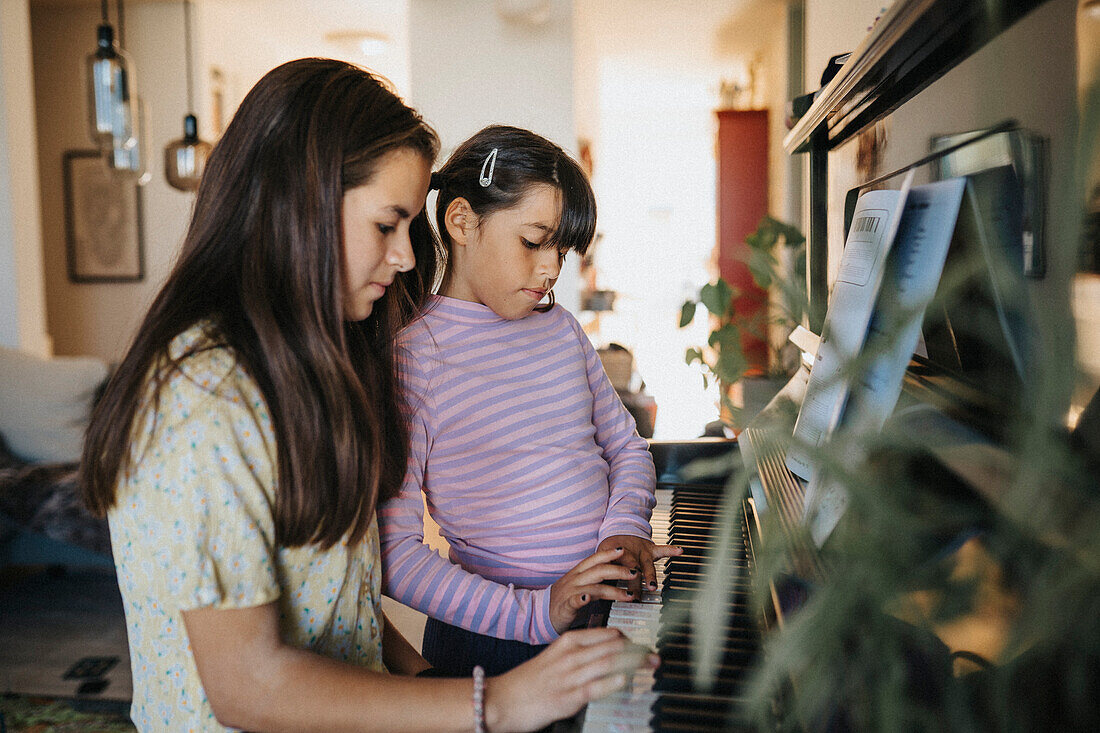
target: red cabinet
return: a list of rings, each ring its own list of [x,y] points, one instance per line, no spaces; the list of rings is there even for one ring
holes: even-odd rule
[[[716,113],[718,120],[717,160],[717,245],[719,274],[739,293],[734,299],[734,310],[738,324],[749,324],[743,329],[742,346],[750,365],[750,374],[767,372],[769,355],[767,338],[768,294],[755,283],[748,268],[748,247],[745,242],[746,236],[754,231],[768,211],[768,110],[721,110]]]

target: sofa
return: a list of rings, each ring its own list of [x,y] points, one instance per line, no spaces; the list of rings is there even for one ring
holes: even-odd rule
[[[94,400],[108,376],[108,365],[93,357],[68,357],[42,358],[0,346],[0,567],[13,565],[112,566],[109,536],[106,521],[92,516],[81,503],[77,471],[83,437]]]

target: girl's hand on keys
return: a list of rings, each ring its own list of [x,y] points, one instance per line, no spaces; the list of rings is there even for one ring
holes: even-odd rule
[[[486,729],[493,732],[538,730],[557,720],[571,716],[591,701],[623,688],[639,666],[655,669],[659,659],[644,647],[630,642],[617,629],[600,628],[569,631],[534,658],[505,674],[486,681],[485,714]]]
[[[613,561],[635,571],[630,580],[630,588],[634,593],[634,600],[642,599],[642,592],[656,590],[657,586],[654,561],[661,558],[678,556],[683,552],[682,548],[672,545],[655,545],[651,540],[641,537],[625,535],[615,535],[604,539],[597,548],[598,552],[613,547],[622,547],[624,551],[619,558]]]
[[[629,580],[634,577],[628,569],[617,562],[624,553],[624,548],[617,546],[596,553],[580,562],[551,586],[549,610],[551,623],[559,634],[563,633],[575,619],[578,612],[594,598],[627,601],[635,599],[632,592],[603,582],[608,581]]]

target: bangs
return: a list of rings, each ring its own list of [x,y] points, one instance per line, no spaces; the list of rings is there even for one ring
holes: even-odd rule
[[[554,245],[562,252],[572,250],[584,256],[594,237],[596,224],[596,204],[591,187],[580,168],[569,164],[559,166],[558,176],[561,195],[561,216],[558,225],[545,242],[546,246]]]

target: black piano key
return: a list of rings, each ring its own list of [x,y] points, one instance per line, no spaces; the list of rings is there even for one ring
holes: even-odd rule
[[[661,692],[691,692],[696,691],[694,679],[694,675],[689,672],[685,674],[662,669],[659,667],[654,673],[654,691]],[[742,681],[738,679],[728,679],[716,678],[708,692],[725,697],[731,697],[740,693],[742,685]]]
[[[652,708],[653,716],[651,727],[656,731],[729,731],[752,730],[736,712],[739,705],[744,703],[740,698],[728,698],[710,695],[666,693],[654,703]]]

